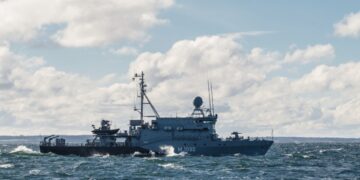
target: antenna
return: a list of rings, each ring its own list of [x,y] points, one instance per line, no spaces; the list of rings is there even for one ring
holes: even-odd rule
[[[210,116],[212,116],[213,112],[212,114],[212,105],[211,101],[210,88],[210,83],[208,79],[208,89],[209,103]]]
[[[213,93],[212,82],[210,82],[211,98],[212,111],[215,115],[214,104],[214,103],[213,100],[214,102],[213,97]]]

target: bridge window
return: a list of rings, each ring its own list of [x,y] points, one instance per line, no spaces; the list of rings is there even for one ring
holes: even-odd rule
[[[183,130],[183,127],[180,126],[176,128],[176,130],[181,131]]]

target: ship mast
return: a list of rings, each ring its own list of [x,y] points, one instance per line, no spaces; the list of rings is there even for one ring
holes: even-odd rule
[[[148,104],[151,108],[155,116],[145,116],[148,117],[155,117],[159,118],[160,117],[157,111],[151,102],[146,94],[146,86],[144,78],[144,74],[142,71],[141,74],[139,74],[135,73],[133,80],[135,80],[137,77],[139,80],[140,94],[139,98],[140,96],[140,120],[143,121],[144,117],[144,104]],[[135,111],[137,111],[139,110],[135,108]],[[143,101],[146,100],[146,102]]]

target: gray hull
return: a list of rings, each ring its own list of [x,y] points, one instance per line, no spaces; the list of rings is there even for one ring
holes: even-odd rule
[[[139,147],[120,146],[106,147],[84,146],[47,146],[41,145],[40,148],[40,152],[43,153],[52,153],[60,155],[71,155],[86,156],[90,156],[98,154],[99,155],[132,155],[137,154],[146,156],[151,155],[149,150]]]
[[[166,154],[166,151],[172,151],[175,153],[180,153],[184,152],[189,155],[198,155],[213,156],[232,155],[236,154],[249,155],[265,155],[270,148],[274,141],[266,140],[256,140],[252,141],[246,140],[240,140],[238,141],[214,141],[206,143],[202,142],[186,141],[176,141],[160,142],[152,144],[144,145],[143,147],[152,151]]]
[[[236,154],[249,155],[265,155],[269,149],[272,143],[271,144],[257,145],[246,145],[238,146],[218,147],[201,147],[197,148],[197,151],[189,153],[192,155],[200,155],[213,156],[232,155]]]

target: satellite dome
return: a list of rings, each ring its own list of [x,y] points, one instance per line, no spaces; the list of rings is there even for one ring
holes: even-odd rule
[[[195,97],[193,101],[193,106],[194,104],[195,108],[200,108],[203,103],[203,101],[201,97],[200,96],[196,96],[198,97]]]

